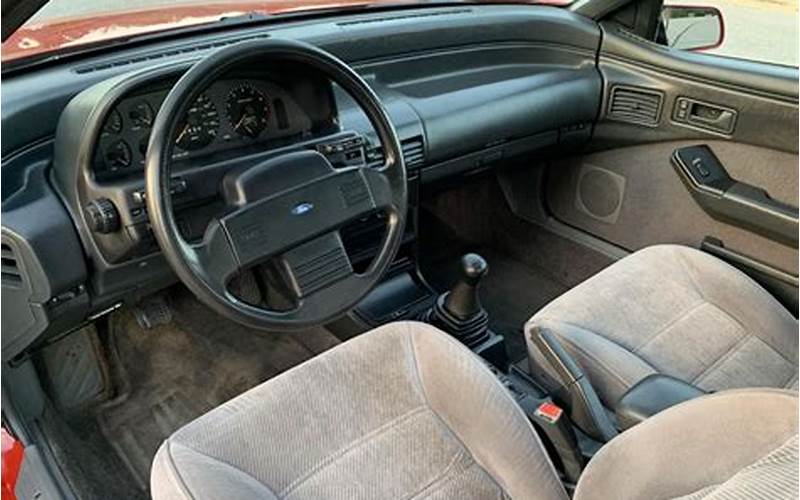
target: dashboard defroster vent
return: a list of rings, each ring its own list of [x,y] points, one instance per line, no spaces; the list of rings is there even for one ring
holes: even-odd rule
[[[0,245],[1,250],[0,251],[2,259],[1,272],[2,270],[0,277],[3,285],[6,286],[18,287],[22,285],[23,281],[23,274],[18,264],[14,249],[8,244],[4,242]]]
[[[660,119],[663,102],[663,94],[658,91],[636,87],[620,86],[614,86],[611,91],[608,108],[608,116],[616,120],[651,126],[657,125]]]
[[[198,44],[182,45],[166,50],[162,50],[145,52],[135,57],[111,59],[99,64],[81,66],[76,68],[75,73],[82,74],[123,66],[162,59],[166,57],[188,54],[205,50],[223,47],[229,45],[247,40],[260,39],[269,38],[268,34],[258,34],[250,36],[229,38],[218,40],[213,42]]]
[[[381,23],[389,21],[403,20],[425,18],[454,15],[467,14],[472,13],[472,9],[466,8],[459,8],[457,9],[450,9],[442,11],[432,12],[417,12],[409,14],[389,15],[382,17],[373,17],[366,19],[360,19],[351,21],[339,22],[337,26],[346,26],[366,24]]]
[[[415,136],[401,141],[401,145],[406,166],[409,173],[417,172],[425,163],[424,152],[424,143],[421,136]],[[369,166],[373,167],[377,167],[381,165],[384,159],[381,147],[373,147],[368,150],[367,154]]]

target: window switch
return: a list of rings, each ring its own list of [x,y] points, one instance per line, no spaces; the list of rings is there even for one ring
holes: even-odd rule
[[[701,177],[708,177],[710,174],[710,172],[704,165],[701,158],[696,158],[692,160],[692,165],[697,171]]]

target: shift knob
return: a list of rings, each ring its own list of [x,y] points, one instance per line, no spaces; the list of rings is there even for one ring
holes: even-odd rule
[[[463,256],[461,260],[462,270],[462,277],[465,282],[473,286],[477,286],[488,271],[488,265],[485,259],[479,255],[474,253],[470,253]]]
[[[488,315],[481,305],[478,290],[481,279],[488,273],[488,265],[484,258],[477,254],[471,253],[463,256],[460,261],[461,267],[461,276],[451,290],[440,295],[431,308],[423,314],[422,319],[438,327],[451,335],[470,348],[474,348],[486,342],[490,337],[488,326]]]
[[[471,253],[463,256],[461,260],[461,278],[446,296],[444,302],[444,309],[452,316],[460,320],[465,321],[475,317],[483,312],[478,293],[478,287],[482,278],[488,273],[488,265],[484,258],[477,254]]]

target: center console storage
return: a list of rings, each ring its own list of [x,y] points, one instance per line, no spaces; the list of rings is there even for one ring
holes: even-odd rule
[[[413,275],[412,270],[403,269],[386,279],[368,294],[366,298],[356,307],[356,314],[370,326],[379,325],[398,320],[414,318],[429,308],[435,297],[433,291]]]

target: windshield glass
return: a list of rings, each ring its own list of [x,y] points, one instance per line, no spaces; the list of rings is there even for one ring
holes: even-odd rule
[[[226,18],[253,15],[270,15],[319,9],[349,8],[372,5],[421,4],[428,0],[287,0],[199,2],[192,0],[51,0],[2,44],[2,62],[17,60],[36,55],[68,49],[78,46],[122,38],[136,35],[213,22]],[[567,4],[571,0],[556,0],[536,1],[518,0],[525,3]]]

